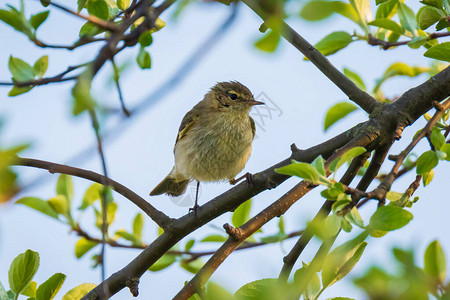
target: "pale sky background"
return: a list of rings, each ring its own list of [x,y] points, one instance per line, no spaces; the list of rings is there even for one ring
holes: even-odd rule
[[[265,119],[265,127],[257,129],[258,138],[254,141],[252,155],[244,171],[254,173],[260,171],[289,156],[291,143],[295,142],[299,148],[306,148],[321,142],[366,119],[366,115],[360,110],[324,133],[323,122],[326,110],[336,102],[345,100],[345,95],[311,64],[302,60],[303,56],[284,40],[275,54],[262,53],[253,47],[253,41],[262,35],[257,31],[262,21],[245,6],[241,6],[238,19],[226,36],[180,86],[130,122],[128,127],[114,141],[105,145],[110,177],[134,190],[171,217],[179,217],[187,212],[187,208],[177,206],[164,196],[148,198],[148,192],[171,170],[173,163],[173,145],[179,124],[185,113],[198,102],[209,88],[218,81],[238,80],[248,86],[256,96],[263,91],[283,112]],[[0,117],[5,122],[0,135],[2,148],[24,142],[33,144],[22,156],[64,163],[95,141],[88,117],[84,115],[75,118],[71,116],[71,82],[36,88],[27,94],[14,98],[6,97],[10,88],[0,87]],[[91,268],[89,254],[78,261],[74,255],[74,246],[78,237],[65,226],[24,206],[9,204],[0,207],[0,281],[7,287],[7,270],[14,257],[29,248],[40,253],[41,265],[34,279],[40,284],[56,272],[65,273],[67,278],[57,298],[61,298],[68,290],[84,282],[99,283],[100,270]],[[137,47],[117,56],[118,62],[131,61],[132,66],[121,79],[125,100],[130,107],[144,99],[164,82],[229,13],[227,7],[217,4],[190,5],[176,22],[170,21],[170,11],[162,16],[168,26],[154,35],[154,44],[149,48],[152,58],[152,70],[142,71],[135,66]],[[344,296],[362,300],[363,294],[351,284],[351,278],[362,273],[372,264],[381,264],[393,271],[391,248],[397,246],[416,249],[418,265],[423,265],[423,251],[431,241],[438,239],[448,255],[450,248],[448,212],[450,207],[444,188],[448,181],[448,163],[444,162],[435,171],[435,180],[426,188],[421,187],[416,193],[422,199],[411,209],[415,217],[409,225],[380,239],[371,239],[360,262],[349,276],[327,289],[321,298]],[[211,280],[234,292],[245,283],[259,279],[277,277],[282,265],[282,258],[292,246],[295,238],[282,243],[234,253],[218,269]],[[48,77],[58,74],[68,66],[86,62],[95,58],[99,45],[86,46],[75,51],[40,49],[2,23],[0,27],[0,82],[11,79],[7,64],[10,53],[32,64],[42,55],[50,55]],[[390,63],[401,61],[414,65],[428,65],[430,61],[422,56],[424,51],[402,47],[387,52],[356,41],[345,50],[329,58],[340,69],[347,67],[359,73],[371,89]],[[140,299],[170,299],[193,275],[174,265],[158,273],[148,272],[140,279]],[[81,20],[52,9],[49,19],[40,29],[39,38],[49,43],[68,44],[76,39]],[[314,216],[323,201],[317,188],[293,206],[285,216],[287,232],[299,230]],[[346,30],[351,33],[355,28],[350,22],[338,16],[319,23],[308,23],[295,18],[288,22],[310,42],[314,43],[333,30]],[[47,199],[53,196],[57,176],[41,170],[17,167],[22,182],[26,183],[38,176],[50,177],[45,184],[26,191],[19,196],[35,196]],[[108,65],[93,82],[95,99],[117,108],[119,101],[113,85],[107,83],[112,69]],[[264,192],[254,198],[252,211],[253,215],[277,199],[300,180],[293,177],[274,190]],[[107,275],[112,274],[123,267],[138,254],[138,250],[107,249]],[[131,222],[138,209],[116,193],[119,212],[112,229],[131,228]],[[386,95],[396,96],[427,79],[424,75],[414,79],[400,77],[385,84]],[[198,240],[211,233],[225,233],[217,229],[230,220],[230,212],[200,229],[181,242],[182,246],[191,237]],[[200,202],[204,203],[229,188],[227,183],[203,185]],[[74,208],[79,206],[82,197],[89,184],[86,180],[74,178],[75,184]],[[425,123],[421,120],[412,128],[407,128],[401,142],[390,152],[396,154],[403,149],[417,129]],[[92,170],[101,171],[97,153],[76,166]],[[92,226],[93,216],[89,211],[78,220],[96,237],[100,233]],[[145,240],[150,242],[156,235],[157,227],[147,219],[144,231]],[[411,172],[394,185],[393,190],[403,191],[416,175]],[[319,244],[316,240],[305,251],[300,260],[309,261],[315,253]],[[360,210],[366,224],[375,206],[371,203]],[[37,1],[27,0],[28,13],[43,10]],[[112,299],[133,299],[128,290],[124,289]],[[262,228],[267,235],[276,231],[276,220]],[[351,235],[344,233],[338,239],[337,246],[359,231],[355,230]],[[0,9],[7,4],[19,5],[15,0],[0,0]],[[215,249],[219,244],[202,245],[193,249]],[[392,165],[388,160],[382,168],[387,171]],[[408,1],[418,11],[416,1]],[[113,118],[107,125],[112,126],[117,120]],[[425,149],[425,142],[417,149]]]

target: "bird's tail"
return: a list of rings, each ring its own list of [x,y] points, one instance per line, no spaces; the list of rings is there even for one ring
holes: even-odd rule
[[[150,196],[159,195],[166,193],[167,195],[174,196],[179,196],[185,192],[188,184],[189,184],[190,180],[189,179],[180,181],[178,181],[175,179],[170,177],[170,174],[164,178],[150,193]]]

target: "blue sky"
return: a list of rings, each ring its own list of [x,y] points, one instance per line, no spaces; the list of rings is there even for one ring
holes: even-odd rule
[[[186,214],[188,208],[178,206],[164,196],[148,197],[148,192],[171,170],[173,163],[173,145],[180,121],[186,112],[201,99],[207,90],[218,81],[238,80],[248,86],[256,96],[263,92],[278,108],[271,118],[264,118],[265,125],[257,129],[258,138],[254,140],[252,155],[244,171],[253,173],[260,171],[289,156],[291,143],[295,142],[299,148],[306,148],[321,142],[366,119],[365,113],[358,111],[325,133],[322,128],[325,111],[336,102],[345,100],[344,94],[339,90],[295,49],[284,40],[275,54],[260,53],[253,46],[253,42],[261,35],[258,30],[261,20],[242,5],[237,20],[224,38],[181,85],[132,120],[122,132],[113,133],[115,140],[105,145],[110,177],[129,187],[173,218]],[[29,141],[33,146],[22,155],[66,164],[79,151],[94,144],[95,139],[87,116],[71,117],[71,82],[36,88],[28,94],[14,98],[7,98],[8,88],[0,88],[0,115],[4,122],[0,137],[3,146]],[[61,294],[80,283],[99,281],[99,270],[91,270],[89,257],[76,260],[73,250],[77,237],[64,226],[23,206],[10,204],[0,207],[0,281],[7,285],[7,268],[14,257],[29,248],[41,254],[41,266],[35,278],[39,284],[58,271],[67,275]],[[152,70],[142,71],[135,66],[134,60],[138,49],[125,50],[117,59],[120,63],[130,61],[132,66],[121,79],[126,103],[131,107],[144,99],[160,86],[228,14],[228,7],[216,4],[191,5],[177,21],[171,21],[168,12],[161,17],[168,22],[166,28],[155,34],[150,51],[152,58]],[[415,248],[420,263],[426,244],[438,238],[447,254],[450,247],[447,212],[450,207],[443,193],[449,169],[444,162],[435,171],[435,180],[425,189],[421,187],[416,193],[421,199],[412,209],[414,220],[402,230],[392,232],[381,239],[370,239],[362,260],[356,267],[353,274],[359,274],[376,262],[389,267],[392,262],[390,249],[394,246]],[[242,285],[253,280],[278,276],[283,258],[296,239],[277,245],[266,246],[253,250],[247,250],[231,255],[212,277],[212,281],[221,284],[233,292]],[[423,51],[403,47],[386,52],[361,42],[354,42],[344,51],[329,57],[339,69],[347,67],[360,74],[370,88],[392,62],[401,61],[414,65],[428,65],[430,61],[422,56]],[[39,49],[5,25],[0,23],[0,35],[4,43],[0,49],[0,81],[8,81],[10,77],[7,67],[8,57],[12,54],[31,63],[43,55],[50,55],[48,75],[58,74],[68,66],[86,62],[94,58],[99,46],[86,46],[74,52]],[[152,298],[165,299],[172,297],[192,275],[178,267],[173,266],[155,274],[148,272],[141,278],[140,293],[142,299]],[[81,20],[52,10],[48,21],[42,26],[40,38],[49,43],[71,43],[76,39]],[[285,216],[287,232],[299,230],[312,218],[323,202],[316,189],[292,207]],[[338,16],[321,23],[308,23],[293,18],[289,23],[312,44],[333,30],[354,31],[353,25]],[[21,196],[36,196],[46,199],[53,196],[57,177],[41,170],[18,168],[23,184],[41,175],[47,178],[46,183],[24,192]],[[118,107],[118,99],[115,89],[109,82],[111,69],[108,65],[95,80],[93,94],[97,100],[109,106]],[[298,182],[298,178],[291,178],[275,190],[265,191],[253,199],[253,215],[267,206]],[[107,273],[111,274],[121,268],[137,255],[137,250],[107,249]],[[112,230],[131,227],[132,218],[139,211],[125,199],[115,195],[120,210]],[[399,78],[386,83],[385,93],[393,97],[424,81],[426,76],[415,78]],[[345,296],[360,299],[362,294],[345,278],[327,290],[322,297]],[[198,240],[210,233],[220,233],[221,226],[230,220],[231,214],[226,214],[189,236]],[[229,188],[228,183],[202,184],[201,204]],[[405,131],[403,139],[391,152],[395,154],[403,149],[417,129],[425,123],[421,121]],[[98,155],[94,152],[87,160],[75,162],[78,167],[101,171]],[[78,206],[89,182],[75,178],[74,208]],[[78,221],[98,237],[98,233],[92,225],[93,216],[89,212]],[[149,241],[156,236],[157,226],[146,220],[144,237]],[[393,190],[403,191],[415,176],[411,173],[394,185]],[[315,240],[301,259],[307,262],[314,255],[319,243]],[[375,206],[371,204],[360,210],[366,223]],[[25,1],[30,13],[42,9],[37,1]],[[278,222],[272,221],[262,229],[267,233],[275,232]],[[131,293],[124,289],[116,299],[132,299]],[[341,234],[338,245],[354,234]],[[113,127],[118,118],[113,118],[103,125]],[[196,249],[214,249],[218,244],[209,244]],[[388,170],[392,163],[386,162],[383,170]],[[17,2],[1,0],[0,5]],[[418,149],[426,149],[424,143]]]

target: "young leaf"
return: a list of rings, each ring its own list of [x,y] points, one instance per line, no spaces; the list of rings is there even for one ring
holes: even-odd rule
[[[307,163],[298,162],[294,160],[293,159],[292,164],[275,169],[275,172],[282,174],[299,177],[303,179],[311,182],[315,184],[319,184],[319,174],[317,170],[311,165]]]
[[[417,164],[416,171],[417,174],[421,175],[426,173],[433,169],[438,164],[439,160],[435,152],[431,150],[425,152],[417,159],[416,164]]]
[[[407,211],[400,207],[387,205],[389,206],[383,206],[378,208],[376,212],[371,216],[369,225],[371,229],[382,231],[392,231],[401,228],[406,225],[412,220],[413,216],[409,211]]]
[[[416,17],[414,12],[407,5],[400,1],[398,1],[398,5],[397,10],[401,26],[410,32],[414,35],[417,27]]]
[[[425,52],[424,56],[435,59],[450,62],[450,42],[444,42],[432,47]]]
[[[136,59],[138,64],[141,69],[147,69],[151,68],[151,58],[149,53],[142,47],[141,47],[137,57]]]
[[[12,262],[8,273],[9,283],[11,291],[18,295],[29,285],[38,269],[39,265],[39,255],[38,253],[28,249],[23,253],[18,255]]]
[[[139,37],[138,41],[142,47],[147,47],[151,45],[153,41],[152,35],[150,31],[148,30],[144,32],[139,36]]]
[[[106,1],[104,0],[89,0],[87,4],[87,9],[90,15],[92,15],[104,20],[110,19],[109,18],[109,7]]]
[[[141,241],[142,239],[142,232],[144,224],[144,216],[140,213],[138,213],[135,217],[133,223],[133,235],[137,240]]]
[[[432,276],[434,280],[438,282],[439,284],[443,284],[446,277],[446,261],[445,254],[439,242],[436,240],[429,244],[425,252],[424,259],[424,268],[425,272]]]
[[[325,160],[323,159],[321,155],[319,155],[319,156],[315,158],[313,162],[311,164],[319,173],[320,175],[325,176],[326,176],[325,167],[324,169],[324,164]]]
[[[205,263],[201,258],[198,258],[192,261],[186,261],[184,260],[180,262],[180,267],[191,273],[195,274],[198,273]]]
[[[121,10],[126,10],[130,5],[130,0],[117,0],[117,7]]]
[[[272,30],[269,31],[269,32],[264,35],[261,39],[257,40],[254,44],[255,47],[262,51],[271,53],[275,51],[279,43],[280,39],[280,35],[279,33]]]
[[[339,157],[332,162],[330,166],[330,171],[334,172],[338,170],[343,164],[352,160],[356,157],[366,152],[366,149],[363,147],[354,147],[346,152],[340,157]]]
[[[324,262],[322,272],[322,281],[323,287],[327,287],[333,284],[341,279],[350,272],[359,260],[367,244],[364,240],[367,236],[367,232],[363,232],[362,234],[351,240],[334,249],[333,251],[329,253]]]
[[[367,24],[390,30],[396,33],[401,34],[403,33],[403,30],[401,26],[394,21],[391,20],[386,18],[379,18],[381,19],[376,19]]]
[[[434,170],[430,170],[429,172],[422,174],[422,181],[424,186],[427,186],[432,180],[434,176]]]
[[[33,66],[34,75],[35,74],[41,79],[46,72],[48,67],[48,56],[43,56],[37,60]]]
[[[357,87],[364,91],[366,90],[366,87],[363,81],[360,76],[356,73],[352,71],[347,68],[344,68],[343,71],[344,75],[345,75],[357,85]]]
[[[84,283],[72,289],[63,296],[62,300],[78,300],[80,299],[91,291],[92,289],[96,287],[96,284],[90,283]]]
[[[357,108],[354,104],[347,102],[339,102],[331,107],[327,112],[324,123],[324,129],[325,131],[332,125],[349,114],[350,113],[356,110]]]
[[[78,259],[82,257],[91,249],[97,245],[97,243],[93,241],[90,241],[83,237],[76,242],[75,247],[75,255]]]
[[[56,295],[60,289],[65,280],[66,277],[67,276],[61,273],[57,273],[52,276],[46,281],[39,286],[36,292],[36,300],[52,300]]]
[[[103,186],[101,184],[95,183],[94,183],[87,189],[84,195],[81,206],[79,208],[80,210],[84,210],[91,205],[96,201],[101,199],[101,195],[100,194]]]
[[[173,264],[176,260],[176,256],[171,254],[164,254],[161,258],[156,261],[149,269],[149,271],[155,272],[166,268]]]
[[[29,285],[21,292],[21,294],[31,298],[36,298],[37,283],[35,281],[31,281]],[[2,298],[1,297],[1,292],[0,294],[0,299],[4,299]]]
[[[195,239],[193,239],[189,240],[187,243],[186,241],[185,247],[185,251],[187,252],[191,250],[195,243]]]
[[[86,110],[90,110],[94,109],[95,103],[92,97],[90,92],[91,86],[91,80],[92,80],[89,70],[80,75],[72,91],[72,95],[74,100],[73,109],[73,114],[78,115]]]
[[[202,239],[200,242],[218,242],[222,243],[226,241],[227,239],[227,237],[221,235],[215,234],[211,235],[210,235]]]
[[[8,96],[12,97],[20,95],[25,93],[31,90],[34,86],[30,86],[18,87],[15,86],[9,91]]]
[[[25,82],[33,80],[35,76],[33,69],[29,64],[18,58],[16,58],[12,56],[10,56],[8,64],[9,69],[15,81]]]
[[[351,36],[351,35],[346,32],[341,31],[337,31],[330,34],[326,36],[315,45],[315,48],[321,52],[324,56],[327,56],[335,53],[349,45],[353,40]]]
[[[441,9],[438,9],[434,7],[428,6],[423,6],[419,11],[417,15],[419,17],[417,17],[419,24],[420,29],[424,30],[428,28],[439,21],[440,20],[446,17],[446,16]]]
[[[300,12],[300,17],[306,20],[311,21],[315,21],[322,20],[329,17],[332,13],[338,13],[354,22],[356,22],[358,18],[357,14],[353,7],[349,4],[342,1],[327,1],[319,0],[317,1],[310,1],[305,4],[302,8]]]
[[[398,0],[388,0],[378,5],[377,11],[376,14],[376,19],[389,19],[394,15],[395,11],[395,7],[397,6],[398,2]]]
[[[441,133],[440,129],[434,127],[431,133],[431,141],[435,148],[437,149],[441,149],[441,147],[446,143],[444,135]]]
[[[240,205],[233,213],[232,218],[232,223],[234,227],[239,227],[245,223],[249,218],[252,204],[252,200],[250,199]]]
[[[8,296],[6,291],[3,286],[1,282],[0,283],[0,299],[8,299]]]
[[[435,7],[440,9],[443,8],[443,0],[424,0],[420,1],[421,3],[426,5]]]
[[[36,197],[24,197],[14,202],[17,204],[21,204],[25,205],[42,213],[53,218],[58,219],[58,213],[50,206],[48,202]]]
[[[59,214],[60,214],[64,215],[68,213],[70,209],[69,210],[68,202],[65,196],[63,195],[55,195],[57,196],[51,198],[47,201],[51,208]]]
[[[67,203],[68,208],[70,209],[71,201],[73,197],[73,183],[71,175],[61,174],[58,178],[56,185],[56,192],[58,195],[62,195],[66,197]]]
[[[450,144],[444,144],[440,149],[440,151],[445,152],[443,153],[447,153],[446,154],[445,160],[450,161]]]
[[[238,289],[234,295],[233,299],[238,300],[247,300],[256,299],[260,300],[279,299],[288,299],[288,290],[285,284],[281,283],[278,279],[272,278],[263,279],[254,281],[246,284]]]
[[[50,12],[51,11],[43,11],[43,12],[33,15],[30,19],[30,24],[36,31],[40,26],[47,18]]]

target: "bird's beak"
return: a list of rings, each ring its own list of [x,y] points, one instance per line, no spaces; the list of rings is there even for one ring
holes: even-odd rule
[[[247,102],[249,103],[248,104],[252,106],[257,105],[264,105],[265,103],[260,101],[252,100]]]

